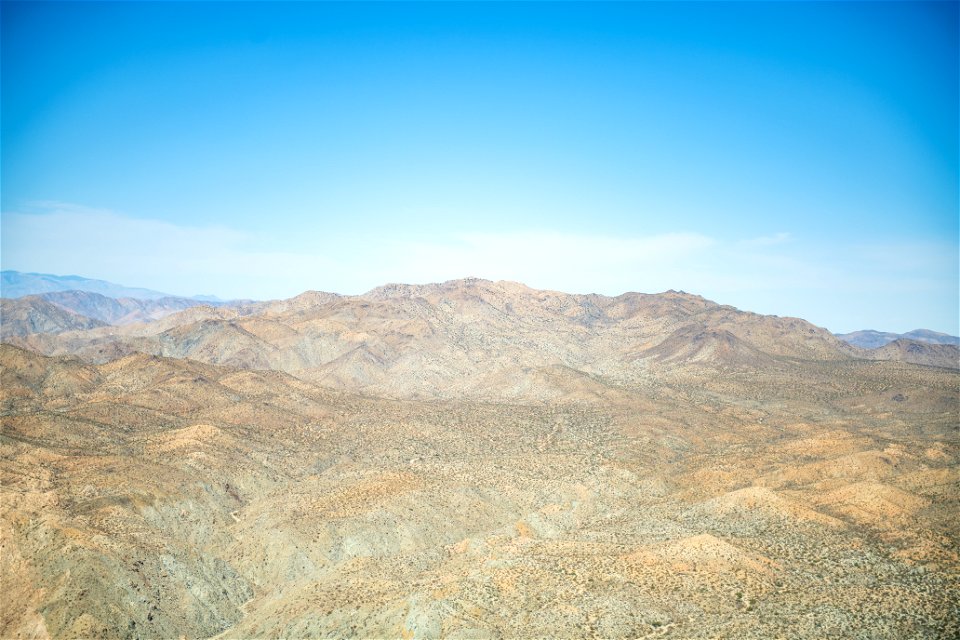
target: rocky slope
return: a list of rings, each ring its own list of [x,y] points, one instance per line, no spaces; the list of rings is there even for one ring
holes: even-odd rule
[[[773,638],[956,637],[960,598],[960,451],[957,440],[960,376],[956,369],[876,359],[802,320],[753,315],[680,292],[610,297],[533,290],[514,283],[469,280],[422,286],[392,285],[353,298],[312,292],[287,300],[229,307],[196,306],[149,323],[13,336],[8,340],[58,357],[0,344],[0,638],[573,637]]]
[[[530,390],[551,384],[558,394],[547,403],[518,392],[512,403],[389,400],[334,392],[279,372],[243,370],[178,359],[134,354],[99,366],[0,346],[2,541],[0,636],[77,638],[256,637],[761,637],[950,637],[957,633],[958,571],[957,374],[899,363],[846,360],[803,361],[795,368],[727,371],[659,369],[642,386],[614,386],[565,368],[546,368],[529,377]]]
[[[106,326],[107,323],[80,315],[37,297],[28,297],[19,299],[0,299],[0,338],[7,340],[15,337],[36,334],[54,334],[74,330],[81,330]]]
[[[136,351],[244,368],[280,370],[325,385],[399,397],[501,398],[513,395],[532,370],[560,366],[625,385],[649,376],[651,368],[670,366],[751,368],[766,365],[789,366],[792,360],[841,360],[857,351],[820,328],[799,319],[756,315],[713,303],[698,296],[675,292],[652,295],[632,293],[611,297],[534,290],[516,283],[468,279],[433,285],[390,285],[353,298],[311,292],[287,301],[248,304],[234,309],[197,308],[164,318],[161,323],[30,338],[17,343],[49,355],[74,354],[95,363]]]
[[[115,298],[91,292],[81,291],[59,291],[39,295],[38,297],[71,312],[94,319],[109,325],[121,325],[150,322],[189,308],[201,305],[196,299],[177,297],[166,297],[151,299],[141,299],[125,297]]]
[[[893,360],[928,366],[942,367],[956,369],[960,369],[960,346],[952,344],[931,343],[900,338],[868,352],[868,357],[880,360]]]

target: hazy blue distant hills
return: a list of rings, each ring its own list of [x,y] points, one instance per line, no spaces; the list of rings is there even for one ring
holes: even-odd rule
[[[131,298],[143,300],[155,300],[163,298],[176,298],[169,294],[144,288],[129,287],[106,281],[71,275],[62,276],[49,274],[25,273],[13,270],[0,271],[0,298],[16,298],[33,295],[65,291],[82,291],[95,293],[112,298]],[[218,297],[207,295],[198,295],[187,299],[208,302],[219,302]]]
[[[925,329],[917,329],[901,334],[869,330],[864,330],[843,334],[834,334],[839,338],[850,344],[867,349],[874,349],[879,348],[898,340],[903,339],[932,344],[960,345],[960,337],[954,336]]]
[[[24,296],[21,300],[40,298],[61,308],[111,325],[122,325],[157,320],[173,313],[198,305],[223,306],[231,304],[220,301],[213,302],[199,299],[170,296],[152,299],[141,299],[129,297],[115,298],[88,291],[56,291],[33,296]]]
[[[949,344],[960,345],[960,337],[924,329],[917,329],[904,334],[900,337],[916,341],[937,344]]]

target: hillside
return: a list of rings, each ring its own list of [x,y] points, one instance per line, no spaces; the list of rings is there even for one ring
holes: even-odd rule
[[[792,367],[795,360],[842,360],[856,355],[856,350],[804,320],[746,313],[687,293],[629,294],[613,297],[534,290],[516,283],[466,279],[431,285],[388,285],[354,297],[309,292],[290,300],[242,305],[232,309],[197,308],[168,316],[158,323],[132,325],[121,330],[78,332],[30,339],[19,343],[49,355],[76,354],[94,363],[136,351],[251,369],[274,369],[329,386],[399,397],[499,398],[516,394],[513,388],[526,371],[562,366],[616,384],[635,384],[663,366],[748,369],[760,366]]]
[[[869,357],[881,360],[894,360],[921,365],[960,369],[960,346],[953,344],[933,343],[899,338],[883,346],[872,350],[868,353]]]
[[[86,291],[58,291],[38,295],[43,299],[69,311],[112,325],[121,325],[150,322],[189,308],[212,303],[199,301],[195,299],[169,296],[159,298],[143,299],[127,297],[116,298]],[[218,306],[226,303],[214,303]]]
[[[855,346],[866,349],[876,349],[899,339],[903,339],[932,344],[945,344],[960,345],[960,337],[923,329],[917,329],[901,334],[869,330],[865,330],[844,334],[835,334],[838,338]]]
[[[942,370],[863,360],[797,361],[795,369],[732,370],[720,377],[706,369],[658,367],[644,383],[616,386],[565,367],[531,368],[513,385],[511,403],[391,400],[332,391],[276,371],[252,371],[138,353],[95,366],[72,358],[52,358],[0,345],[2,563],[0,636],[103,637],[479,637],[550,636],[663,637],[949,637],[956,634],[957,570],[957,375]],[[732,344],[727,333],[705,340],[712,349]],[[706,303],[674,297],[680,306]]]
[[[388,285],[354,297],[310,291],[289,300],[188,308],[149,322],[104,327],[36,296],[3,301],[5,331],[21,328],[0,347],[0,593],[0,637],[438,637],[937,638],[957,636],[960,456],[956,441],[960,373],[941,364],[956,346],[897,341],[873,352],[859,349],[800,319],[750,314],[682,291],[609,297],[534,290],[516,283],[469,279],[429,285]],[[70,294],[64,298],[107,305],[102,299]]]
[[[18,299],[0,299],[0,336],[3,340],[35,334],[54,334],[68,331],[88,329],[105,326],[107,323],[80,315],[37,297],[29,297]]]

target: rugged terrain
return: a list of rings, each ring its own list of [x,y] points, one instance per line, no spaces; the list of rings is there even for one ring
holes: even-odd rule
[[[865,330],[844,334],[836,334],[838,338],[856,346],[868,349],[875,349],[900,339],[932,344],[939,344],[960,345],[960,337],[923,329],[917,329],[901,334],[869,330]]]
[[[289,300],[190,308],[156,322],[11,336],[8,342],[49,355],[76,355],[94,364],[137,352],[195,360],[241,368],[278,370],[331,387],[397,397],[501,400],[516,397],[548,399],[556,396],[559,378],[544,386],[543,368],[559,367],[579,385],[595,375],[617,385],[635,385],[649,377],[649,364],[747,368],[776,365],[780,358],[822,361],[856,359],[902,360],[941,367],[960,368],[960,349],[955,345],[924,345],[862,350],[803,320],[748,313],[686,293],[672,291],[654,295],[630,293],[612,297],[535,290],[517,283],[468,279],[428,285],[388,285],[355,297],[311,291]]]
[[[958,418],[960,378],[955,368],[876,360],[803,320],[747,314],[685,293],[573,296],[504,283],[471,280],[424,286],[393,285],[351,298],[313,292],[288,300],[227,308],[195,307],[153,322],[14,336],[2,348],[2,568],[0,637],[638,637],[945,638],[960,635]]]
[[[155,299],[113,298],[94,293],[81,291],[66,291],[27,296],[14,299],[0,299],[0,311],[3,338],[36,334],[57,334],[73,330],[81,330],[98,327],[139,323],[148,323],[198,305],[198,301],[185,298],[170,297]]]
[[[27,336],[33,334],[55,334],[73,330],[79,330],[107,326],[108,323],[62,308],[39,297],[32,296],[19,299],[0,299],[0,338],[7,340],[16,336]]]
[[[149,289],[137,287],[129,287],[106,281],[74,275],[59,275],[21,272],[14,270],[3,270],[0,274],[0,296],[7,298],[16,298],[53,292],[74,291],[91,292],[114,298],[131,298],[147,300],[169,297],[169,294]],[[195,296],[195,300],[216,300],[211,296]]]
[[[904,339],[897,339],[881,347],[871,350],[867,355],[872,358],[882,360],[894,360],[916,364],[935,366],[955,369],[960,367],[960,348],[953,344],[933,343]]]

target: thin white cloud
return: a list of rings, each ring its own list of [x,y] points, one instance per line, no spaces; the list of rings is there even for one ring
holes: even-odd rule
[[[18,263],[25,262],[59,265],[72,262],[110,270],[129,268],[136,270],[141,263],[164,256],[159,252],[174,250],[183,268],[189,268],[190,261],[210,250],[214,251],[243,241],[246,235],[230,228],[180,226],[163,221],[131,218],[108,211],[61,203],[44,202],[33,204],[38,213],[3,213],[3,247],[5,260]]]
[[[752,246],[757,247],[781,245],[790,241],[792,236],[786,232],[780,232],[775,234],[767,236],[762,236],[743,240],[738,243],[742,246]]]
[[[318,235],[309,250],[290,251],[280,240],[225,227],[179,225],[164,221],[137,219],[111,212],[58,203],[36,203],[30,211],[2,214],[2,268],[92,277],[184,295],[211,293],[224,297],[288,297],[313,288],[354,295],[388,282],[435,282],[468,276],[519,281],[536,288],[615,295],[628,291],[654,292],[678,288],[753,310],[815,318],[812,309],[824,307],[821,322],[827,322],[841,302],[867,319],[881,315],[897,297],[896,309],[911,309],[932,300],[957,307],[957,247],[913,244],[874,246],[800,242],[787,233],[723,241],[696,233],[674,233],[644,236],[585,235],[544,230],[449,235],[430,240],[383,237],[372,230],[366,237],[343,238]],[[905,319],[903,326],[924,323]]]
[[[60,274],[76,274],[185,295],[213,293],[227,297],[270,297],[277,288],[291,295],[308,287],[299,288],[309,275],[331,269],[331,263],[322,256],[264,251],[257,247],[255,235],[224,227],[182,226],[163,221],[133,218],[102,210],[61,203],[42,202],[31,206],[37,213],[3,213],[2,260],[4,268]]]
[[[584,292],[619,293],[624,291],[662,288],[669,279],[667,275],[693,256],[703,253],[716,243],[711,238],[697,234],[667,234],[643,237],[625,237],[567,234],[548,231],[527,231],[512,233],[483,233],[460,235],[447,242],[399,244],[392,249],[397,258],[394,265],[384,265],[396,270],[390,279],[403,279],[420,282],[474,275],[492,279],[518,280],[535,287]]]
[[[163,221],[131,218],[113,212],[60,203],[34,203],[34,213],[3,213],[3,266],[11,269],[78,274],[182,294],[213,293],[226,297],[278,297],[292,295],[314,287],[346,293],[358,293],[390,281],[429,282],[469,276],[522,281],[532,286],[571,291],[597,291],[603,293],[671,288],[675,274],[686,262],[711,249],[716,241],[700,234],[680,233],[638,237],[564,234],[551,231],[464,234],[433,242],[372,237],[355,239],[349,245],[330,238],[319,239],[310,253],[285,251],[259,236],[228,228],[183,226]]]

